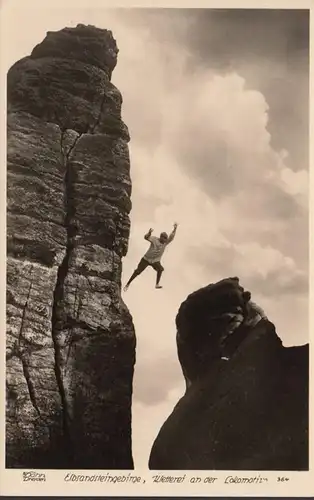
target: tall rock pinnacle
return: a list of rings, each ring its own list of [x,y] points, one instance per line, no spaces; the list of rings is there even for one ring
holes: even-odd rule
[[[7,241],[7,395],[6,467],[83,468],[133,468],[131,448],[131,406],[133,371],[135,356],[135,337],[132,319],[121,298],[121,261],[128,248],[131,186],[127,128],[121,119],[121,94],[111,82],[111,74],[117,62],[118,49],[110,31],[98,29],[92,26],[79,25],[56,32],[49,32],[43,42],[36,46],[31,55],[15,63],[8,72]]]

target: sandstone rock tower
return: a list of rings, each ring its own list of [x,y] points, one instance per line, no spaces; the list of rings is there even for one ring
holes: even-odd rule
[[[180,307],[176,318],[178,355],[187,384],[186,392],[163,425],[152,447],[149,463],[150,469],[199,470],[308,470],[309,464],[309,396],[308,392],[309,370],[309,345],[284,348],[273,324],[268,320],[262,319],[254,326],[242,324],[229,338],[228,346],[229,361],[220,357],[220,341],[226,327],[229,314],[233,314],[235,308],[243,307],[243,290],[237,278],[227,278],[217,283],[213,283],[190,294]]]
[[[132,319],[121,298],[121,261],[128,248],[131,183],[128,146],[129,136],[127,128],[121,119],[121,94],[111,82],[111,74],[117,62],[118,49],[110,31],[98,29],[92,26],[79,25],[56,32],[49,32],[43,42],[36,46],[30,56],[18,61],[8,72],[7,256],[7,378],[6,465],[12,467],[133,468],[131,449],[131,405],[133,370],[135,358],[135,337]]]

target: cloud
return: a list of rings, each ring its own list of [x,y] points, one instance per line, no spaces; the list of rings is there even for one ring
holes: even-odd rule
[[[182,371],[178,360],[174,359],[173,356],[166,352],[156,358],[155,356],[151,358],[144,356],[143,362],[140,363],[137,370],[135,382],[136,384],[136,401],[142,403],[143,405],[154,406],[165,400],[167,400],[172,390],[183,385],[182,375]],[[153,340],[152,344],[159,339],[151,339]],[[161,329],[161,336],[165,333]],[[153,347],[150,348],[156,353],[153,348]],[[161,385],[161,378],[163,382]]]
[[[177,360],[174,319],[178,308],[187,295],[201,286],[230,275],[238,275],[275,324],[285,345],[305,342],[307,338],[307,237],[308,174],[305,168],[291,168],[286,161],[291,159],[289,150],[275,150],[268,126],[271,109],[264,94],[260,91],[249,87],[245,78],[234,71],[220,73],[208,63],[191,64],[192,54],[188,45],[182,45],[181,37],[163,45],[164,32],[145,33],[143,45],[137,44],[136,61],[132,56],[134,39],[142,37],[140,28],[135,32],[128,25],[132,38],[125,53],[120,41],[119,71],[114,78],[124,97],[123,116],[131,130],[131,171],[133,186],[133,202],[130,250],[123,263],[125,281],[147,248],[143,236],[149,227],[154,227],[156,233],[168,229],[175,219],[180,223],[176,239],[166,251],[163,261],[165,272],[163,279],[164,289],[159,293],[154,290],[155,273],[149,269],[133,283],[125,298],[134,318],[139,344],[134,385],[133,433],[136,438],[135,455],[140,464],[144,453],[148,455],[152,442],[183,390],[183,379]],[[146,423],[141,425],[137,419],[144,419]]]
[[[137,470],[141,468],[147,469],[149,456],[153,443],[156,438],[160,428],[167,418],[177,402],[183,396],[184,392],[183,388],[178,388],[174,389],[168,394],[168,398],[163,400],[157,406],[147,406],[137,400],[133,401],[132,408],[132,449],[135,460]]]
[[[300,296],[308,293],[309,285],[308,274],[297,270],[294,274],[289,273],[285,274],[280,270],[270,272],[267,276],[263,277],[257,275],[250,277],[247,281],[249,287],[258,290],[260,295],[263,295],[267,297],[275,297],[288,295],[295,296]]]
[[[190,75],[187,70],[188,51],[175,44],[170,49],[163,46],[160,40],[145,39],[137,68],[136,90],[129,83],[124,93],[124,116],[133,130],[146,130],[152,112],[149,141],[143,140],[141,133],[132,135],[131,149],[133,192],[133,231],[131,240],[137,248],[134,253],[140,254],[142,247],[142,235],[150,225],[156,225],[158,232],[178,217],[181,223],[176,244],[176,261],[171,264],[182,270],[182,263],[188,261],[189,274],[193,265],[195,275],[203,272],[197,249],[206,248],[207,258],[206,264],[211,273],[213,267],[223,275],[230,268],[239,267],[232,273],[247,275],[256,272],[256,268],[266,266],[272,239],[282,239],[278,251],[279,258],[284,259],[291,254],[292,241],[281,236],[294,229],[297,235],[300,221],[306,219],[307,201],[307,171],[295,172],[284,164],[288,153],[272,149],[270,133],[267,129],[269,108],[264,96],[260,92],[248,89],[244,78],[234,73],[221,75],[210,69],[201,66]],[[239,260],[236,245],[253,242],[259,250]],[[141,96],[142,105],[140,117],[131,112],[134,95]],[[299,240],[299,256],[303,245],[303,256],[308,242]],[[220,257],[225,256],[218,266],[214,253],[215,247]],[[126,73],[128,63],[126,58],[120,65]],[[147,64],[142,64],[148,52],[152,55]],[[139,238],[141,242],[140,248],[136,242]],[[168,62],[165,69],[165,57]]]
[[[231,243],[223,245],[207,245],[203,247],[190,247],[189,252],[190,258],[196,259],[203,269],[213,266],[219,269],[223,269],[226,276],[230,276],[236,273],[239,275],[242,285],[251,290],[252,292],[257,291],[259,295],[270,297],[274,297],[283,296],[287,294],[307,295],[308,291],[308,273],[300,269],[292,258],[284,255],[278,250],[270,245],[264,246],[258,243],[252,242],[239,244]]]

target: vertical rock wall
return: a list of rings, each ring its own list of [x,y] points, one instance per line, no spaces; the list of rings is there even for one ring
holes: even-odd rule
[[[135,335],[131,316],[121,299],[121,261],[128,248],[131,185],[129,172],[128,131],[121,119],[121,94],[111,82],[111,74],[116,64],[118,49],[110,31],[80,25],[57,32],[49,32],[43,42],[35,47],[31,55],[17,62],[8,73],[7,253],[7,408],[6,451],[7,467],[25,467],[132,468],[131,439],[131,404],[133,369],[135,358]]]

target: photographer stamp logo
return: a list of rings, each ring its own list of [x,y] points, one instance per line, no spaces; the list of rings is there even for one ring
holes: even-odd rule
[[[43,473],[39,473],[35,471],[26,471],[28,472],[23,472],[23,481],[37,481],[41,482],[46,481],[46,475]]]

